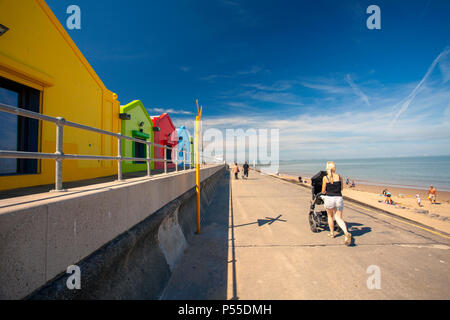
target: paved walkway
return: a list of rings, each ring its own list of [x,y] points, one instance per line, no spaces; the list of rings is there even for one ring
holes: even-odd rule
[[[343,234],[333,239],[327,237],[327,232],[313,233],[309,230],[308,217],[310,191],[294,184],[250,170],[249,180],[234,180],[228,175],[223,178],[210,207],[203,213],[205,217],[201,234],[193,237],[190,246],[180,260],[164,295],[163,299],[450,299],[450,240],[417,227],[349,203],[345,203],[344,216],[355,239],[354,247],[343,246]],[[380,270],[380,289],[368,289],[367,280],[374,272],[370,267]]]

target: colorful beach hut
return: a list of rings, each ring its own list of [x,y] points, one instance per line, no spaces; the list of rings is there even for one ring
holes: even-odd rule
[[[183,155],[184,152],[185,156],[186,166],[190,166],[191,162],[191,152],[190,135],[186,127],[182,126],[177,129],[178,139],[178,152],[179,166],[184,166]]]
[[[107,89],[102,81],[68,34],[44,0],[29,0],[25,1],[0,1],[1,24],[0,29],[0,103],[54,117],[62,117],[68,121],[113,132],[120,132],[119,103],[117,95]],[[53,123],[0,112],[0,150],[50,153],[54,153],[56,146],[56,129]],[[55,159],[0,159],[0,190],[5,190],[40,185],[53,184],[55,180]],[[63,142],[63,153],[69,154],[117,156],[117,138],[71,127],[64,127]],[[64,160],[63,182],[87,179],[117,174],[117,162],[110,160]]]
[[[152,116],[150,117],[152,121],[155,128],[154,135],[154,142],[157,144],[167,146],[172,148],[178,145],[178,138],[176,129],[172,122],[172,121],[168,113],[164,113],[158,116]],[[164,148],[162,148],[155,146],[154,151],[155,159],[164,159]],[[167,149],[166,160],[175,160],[176,156],[176,151]],[[160,169],[164,168],[164,162],[156,161],[154,167],[156,169]],[[175,164],[172,162],[167,162],[167,168],[175,168]]]
[[[135,100],[128,104],[120,107],[121,129],[121,134],[146,141],[154,142],[153,123],[141,101]],[[138,142],[127,140],[122,140],[122,156],[126,157],[147,158],[147,145]],[[134,172],[147,170],[147,161],[122,161],[122,168],[123,172]],[[151,145],[150,152],[150,158],[154,158],[154,147]],[[154,164],[152,161],[151,169],[154,169]]]

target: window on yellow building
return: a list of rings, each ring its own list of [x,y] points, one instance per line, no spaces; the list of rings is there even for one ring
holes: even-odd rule
[[[3,112],[0,111],[0,150],[38,152],[39,120],[32,119]],[[36,112],[39,112],[40,98],[40,91],[17,83],[0,76],[0,103]],[[34,159],[0,159],[0,175],[25,174],[29,174],[38,173],[38,160]]]

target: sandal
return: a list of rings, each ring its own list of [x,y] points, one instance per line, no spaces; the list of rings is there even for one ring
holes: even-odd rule
[[[335,238],[335,235],[331,233],[328,233],[328,236],[331,238]]]
[[[344,244],[347,246],[349,246],[350,245],[352,240],[352,236],[351,233],[349,233],[345,236],[345,240]]]

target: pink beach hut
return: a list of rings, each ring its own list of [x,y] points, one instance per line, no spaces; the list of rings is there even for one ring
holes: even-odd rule
[[[151,116],[154,128],[154,142],[157,144],[167,146],[172,148],[177,146],[178,142],[177,130],[173,124],[170,117],[168,113],[164,113],[158,116]],[[169,150],[168,148],[166,155],[167,160],[171,160],[167,164],[167,168],[175,168],[175,163],[171,162],[176,160],[176,150]],[[159,147],[155,145],[154,150],[155,159],[164,159],[164,148]],[[155,169],[160,169],[164,168],[164,162],[155,161]]]

